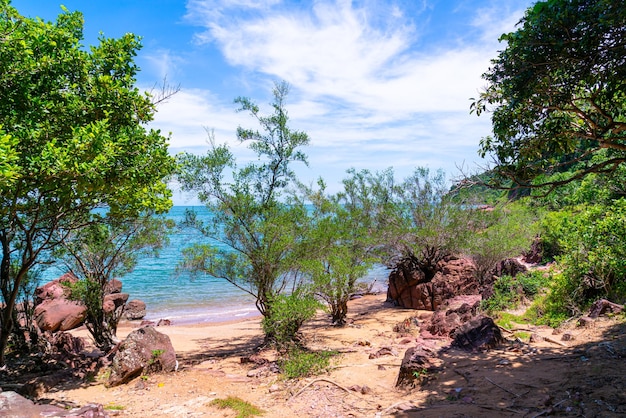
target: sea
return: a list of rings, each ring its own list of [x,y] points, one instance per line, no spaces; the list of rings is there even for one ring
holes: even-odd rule
[[[195,243],[206,242],[207,238],[194,228],[176,228],[169,238],[169,243],[159,251],[157,256],[147,256],[139,259],[136,267],[131,273],[118,278],[123,284],[122,292],[130,294],[129,300],[138,299],[144,301],[147,307],[145,320],[156,321],[167,318],[174,324],[188,324],[231,321],[259,316],[253,297],[223,279],[218,279],[205,274],[193,275],[182,273],[177,268],[181,261],[183,249]],[[383,265],[375,265],[359,282],[373,285],[373,291],[379,292],[386,291],[389,270]],[[203,206],[174,206],[166,216],[179,225],[185,218],[186,211],[193,210],[199,220],[208,220],[212,214]],[[64,273],[61,269],[53,265],[43,272],[42,283],[56,278]]]

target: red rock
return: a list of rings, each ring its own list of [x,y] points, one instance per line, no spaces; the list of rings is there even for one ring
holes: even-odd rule
[[[111,279],[105,286],[104,290],[104,294],[106,295],[110,294],[121,293],[122,289],[122,283],[120,280],[116,279]]]
[[[437,271],[432,278],[428,279],[425,273],[409,263],[400,264],[390,273],[387,299],[394,302],[398,306],[411,309],[429,310],[433,311],[438,309],[446,299],[459,295],[477,293],[478,284],[474,276],[475,269],[471,260],[463,258],[459,259],[451,258],[440,263]]]
[[[119,344],[115,349],[116,351],[111,364],[111,374],[107,384],[108,387],[120,385],[128,382],[142,374],[161,371],[168,372],[174,371],[177,367],[176,354],[168,336],[157,331],[152,327],[144,327],[131,332],[124,341]]]
[[[54,332],[59,331],[67,331],[79,327],[85,319],[87,310],[85,306],[81,305],[76,302],[63,299],[48,299],[36,306],[34,313],[34,319],[41,330]]]
[[[613,303],[605,299],[601,299],[594,302],[591,308],[588,316],[593,319],[597,318],[602,315],[609,313],[614,314],[622,312],[625,306]]]
[[[41,303],[45,300],[52,299],[65,299],[69,292],[67,286],[63,285],[64,282],[74,283],[78,280],[74,275],[67,273],[60,277],[43,285],[39,287],[35,290],[36,304],[37,305]]]
[[[454,338],[452,345],[459,348],[470,351],[483,350],[491,349],[496,347],[505,341],[498,326],[494,322],[490,317],[478,317],[464,324],[455,330],[451,336]]]
[[[425,383],[433,376],[437,374],[441,369],[442,362],[433,352],[427,351],[419,347],[415,347],[407,349],[402,361],[396,383],[396,387],[413,387],[421,385]]]
[[[129,297],[129,294],[125,293],[114,293],[112,294],[108,294],[104,296],[103,303],[103,309],[105,313],[110,314],[119,309],[124,307],[125,304]]]
[[[135,299],[127,302],[124,313],[125,317],[129,320],[139,320],[144,318],[146,314],[146,305],[142,300]]]

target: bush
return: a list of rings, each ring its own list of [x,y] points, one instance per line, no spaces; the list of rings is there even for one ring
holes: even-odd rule
[[[488,312],[494,312],[514,308],[521,302],[524,297],[532,299],[539,293],[541,289],[547,286],[548,280],[541,271],[531,271],[523,274],[519,274],[515,277],[507,276],[502,276],[495,281],[493,287],[493,295],[482,302],[481,307]]]
[[[262,327],[268,341],[275,344],[280,347],[289,345],[294,343],[298,344],[298,332],[300,328],[306,320],[313,318],[316,312],[322,305],[310,294],[303,291],[299,291],[288,295],[281,294],[271,300],[269,314],[264,317],[262,321]]]
[[[280,361],[281,368],[286,378],[293,379],[303,377],[307,377],[320,374],[328,370],[330,363],[330,359],[338,352],[331,351],[311,352],[303,350],[299,348],[292,348],[284,359]]]
[[[476,267],[476,279],[482,284],[487,282],[491,277],[491,273],[498,262],[504,259],[516,256],[529,249],[539,229],[535,214],[531,211],[529,207],[519,202],[496,208],[492,211],[475,211],[475,218],[472,224],[475,231],[465,251],[472,259]]]
[[[626,301],[626,199],[615,200],[610,206],[597,205],[579,208],[575,211],[565,211],[550,216],[546,224],[546,235],[551,245],[558,247],[560,254],[556,258],[562,268],[562,274],[553,284],[548,300],[565,308],[569,314],[577,315],[592,302],[602,296],[618,302]],[[562,299],[557,303],[556,298]]]

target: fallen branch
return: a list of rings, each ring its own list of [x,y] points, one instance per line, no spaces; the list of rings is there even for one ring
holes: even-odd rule
[[[544,337],[544,340],[561,346],[566,347],[567,347],[567,345],[561,342],[550,337]]]
[[[381,417],[393,409],[394,409],[403,404],[410,402],[411,401],[400,401],[388,407],[381,411],[376,413],[375,416],[376,418],[380,418]]]
[[[508,393],[509,393],[515,396],[516,397],[520,397],[521,395],[515,393],[507,389],[491,380],[490,378],[486,377],[485,378],[486,380],[492,384]]]
[[[347,388],[329,379],[323,378],[319,378],[312,381],[307,384],[289,399],[292,399],[298,396],[303,392],[309,387],[315,383],[322,381],[333,384],[334,385],[341,389],[350,394],[356,395],[354,392]]]

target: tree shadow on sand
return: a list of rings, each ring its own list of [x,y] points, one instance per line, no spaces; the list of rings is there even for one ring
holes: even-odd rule
[[[444,362],[444,369],[418,390],[428,393],[423,407],[393,413],[393,417],[492,417],[586,416],[619,417],[626,415],[626,322],[600,318],[596,323],[602,340],[578,344],[574,341],[568,342],[567,348],[553,342],[554,347],[537,348],[533,345],[516,342],[507,343],[498,349],[482,353],[468,353],[455,348],[440,352],[440,357]],[[582,340],[586,330],[577,329]],[[562,336],[554,336],[554,340],[560,340]]]
[[[262,333],[254,336],[235,336],[231,338],[226,338],[218,335],[195,340],[202,348],[194,351],[185,352],[177,356],[179,361],[182,365],[196,365],[205,361],[217,358],[223,358],[233,356],[247,356],[256,352],[264,345],[264,337]]]

